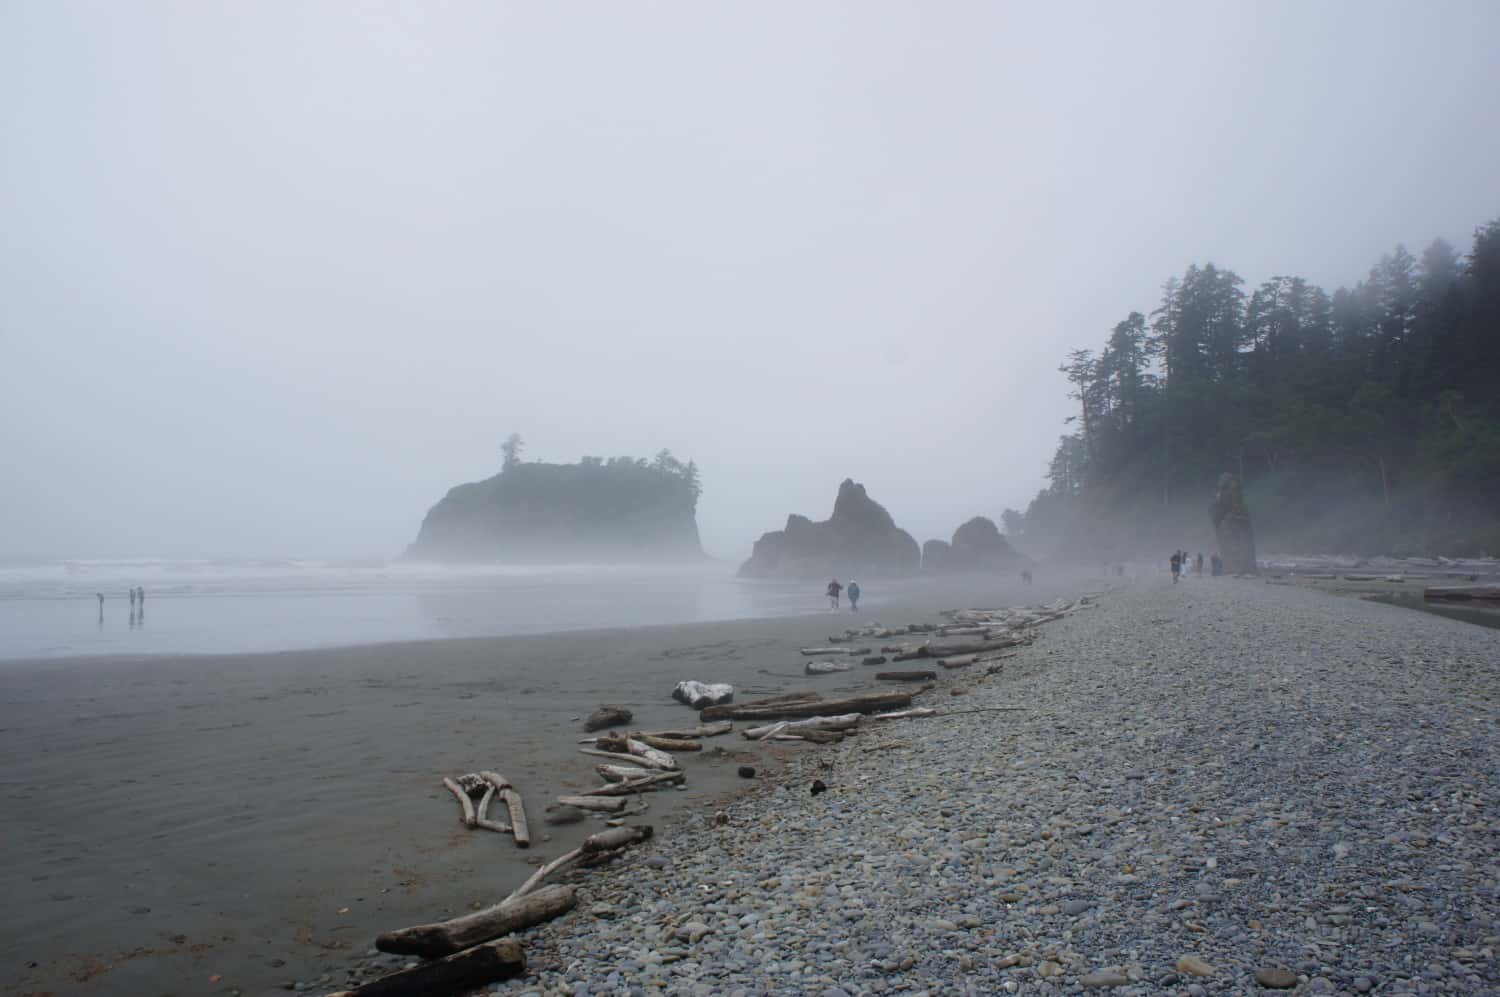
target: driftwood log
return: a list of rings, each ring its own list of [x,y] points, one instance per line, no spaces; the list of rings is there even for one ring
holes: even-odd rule
[[[770,700],[741,704],[729,704],[706,708],[700,715],[703,720],[735,719],[740,720],[772,720],[782,718],[799,718],[848,712],[867,713],[910,707],[913,692],[878,692],[837,699],[812,698],[788,700]]]
[[[924,707],[917,707],[912,709],[876,714],[870,719],[877,720],[890,720],[931,717],[938,715],[938,711],[932,708]]]
[[[936,678],[937,673],[932,671],[891,671],[877,673],[875,677],[879,680],[903,682],[930,681]]]
[[[438,958],[513,933],[554,918],[572,909],[576,903],[575,891],[569,886],[550,886],[524,897],[506,901],[482,910],[441,922],[414,926],[384,933],[376,938],[375,947],[385,953],[417,956],[427,959]]]
[[[506,805],[511,821],[507,829],[513,834],[517,845],[524,848],[530,845],[529,827],[520,795],[508,780],[494,771],[484,770],[478,774],[494,790]],[[505,825],[498,825],[490,828],[497,830]]]
[[[616,726],[622,726],[630,723],[633,718],[633,714],[629,709],[615,705],[602,705],[589,716],[585,723],[585,730],[594,731]]]
[[[547,877],[566,867],[585,858],[605,854],[651,838],[654,833],[653,827],[648,825],[613,828],[590,836],[577,848],[553,860],[540,868],[507,898],[507,903],[538,890]]]
[[[714,723],[702,724],[688,728],[647,732],[650,736],[680,740],[686,740],[717,736],[731,732],[733,728],[733,723],[727,720]]]
[[[617,754],[626,754],[639,759],[646,765],[653,768],[665,770],[672,770],[678,767],[677,762],[667,753],[644,743],[638,739],[621,734],[607,734],[599,737],[596,743],[597,748],[603,751]],[[718,709],[726,707],[710,707],[707,709]]]
[[[659,735],[636,732],[632,737],[651,747],[671,752],[701,751],[702,747],[701,741],[685,739],[664,737]]]
[[[794,740],[820,744],[831,744],[841,742],[845,736],[845,732],[814,729],[805,729],[801,730],[787,730],[771,735],[769,739],[781,741]]]
[[[458,800],[461,806],[461,822],[467,827],[475,827],[477,818],[473,802],[466,791],[452,778],[444,777],[442,783]]]
[[[556,802],[560,805],[573,807],[584,810],[611,813],[618,813],[626,807],[628,801],[624,798],[619,796],[571,795],[557,797]]]
[[[655,770],[629,765],[599,764],[595,768],[597,773],[608,782],[624,782],[653,775]]]
[[[946,669],[954,669],[966,667],[973,665],[979,658],[978,654],[965,654],[967,655],[952,656],[938,659],[937,662],[940,666]]]
[[[352,990],[336,992],[329,997],[420,997],[458,993],[524,974],[526,962],[521,946],[511,938],[482,944],[443,958],[381,978]]]
[[[817,716],[802,720],[780,722],[746,729],[741,734],[748,739],[756,740],[782,733],[795,733],[806,730],[839,731],[857,726],[863,717],[858,712],[835,716]]]
[[[684,781],[686,774],[680,771],[669,772],[655,772],[647,776],[599,787],[590,791],[589,796],[624,796],[646,791],[652,791],[670,784],[677,784]]]

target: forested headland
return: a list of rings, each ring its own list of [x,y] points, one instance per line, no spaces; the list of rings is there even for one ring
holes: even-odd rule
[[[1207,508],[1220,472],[1240,473],[1263,550],[1465,555],[1500,553],[1500,220],[1480,227],[1467,254],[1439,239],[1415,256],[1399,245],[1372,267],[1365,281],[1330,293],[1297,276],[1275,276],[1251,290],[1237,273],[1206,262],[1166,281],[1154,311],[1130,313],[1113,328],[1101,349],[1071,352],[1063,366],[1078,408],[1050,463],[1047,485],[1023,512],[1006,510],[1006,532],[1030,551],[1064,557],[1123,558],[1199,542],[1185,531],[1207,528]]]
[[[703,557],[695,515],[702,486],[695,461],[682,462],[664,449],[654,459],[585,457],[572,465],[521,460],[522,440],[513,434],[502,448],[504,456],[501,472],[488,479],[456,486],[428,512],[406,557],[419,560],[548,563],[574,563],[697,560]]]

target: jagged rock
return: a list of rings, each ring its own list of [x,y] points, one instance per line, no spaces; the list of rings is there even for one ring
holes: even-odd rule
[[[766,533],[756,542],[750,558],[739,568],[741,577],[843,578],[913,574],[919,569],[921,556],[917,543],[910,535],[896,526],[888,511],[868,497],[864,487],[848,478],[841,484],[830,519],[816,523],[801,515],[790,515],[783,530]]]
[[[966,572],[1011,572],[1032,566],[1034,562],[1014,549],[989,518],[977,516],[964,523],[955,531],[951,543],[938,540],[928,540],[923,546],[922,566],[924,573],[932,574]]]
[[[1240,481],[1236,476],[1226,472],[1220,476],[1217,492],[1211,506],[1210,511],[1225,572],[1229,574],[1257,574],[1258,570],[1250,515],[1246,506]]]

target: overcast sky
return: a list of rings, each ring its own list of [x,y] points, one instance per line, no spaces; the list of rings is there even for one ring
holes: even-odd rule
[[[1474,227],[1500,214],[1499,3],[578,3],[0,2],[0,557],[396,554],[447,487],[494,473],[503,436],[517,430],[541,460],[672,451],[700,462],[706,487],[698,519],[710,552],[736,560],[791,511],[825,518],[842,477],[857,478],[921,541],[1031,498],[1071,407],[1057,365],[1070,347],[1095,346],[1130,309],[1151,310],[1163,279],[1197,260],[1233,267],[1252,285],[1279,272],[1350,284],[1399,240],[1415,250],[1439,235],[1466,249]]]

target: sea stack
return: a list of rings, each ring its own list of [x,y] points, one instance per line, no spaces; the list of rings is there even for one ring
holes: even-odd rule
[[[797,578],[883,576],[909,575],[918,572],[922,555],[914,538],[896,525],[890,514],[867,494],[864,486],[847,478],[841,483],[830,519],[818,523],[796,514],[789,515],[785,529],[766,533],[755,544],[750,558],[740,567],[740,576]]]
[[[1219,553],[1224,563],[1224,571],[1229,574],[1257,574],[1258,570],[1251,519],[1244,498],[1241,482],[1235,475],[1227,472],[1220,476],[1218,488],[1210,509],[1217,540]]]

